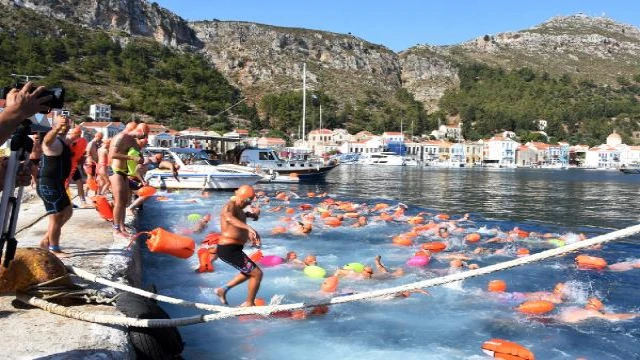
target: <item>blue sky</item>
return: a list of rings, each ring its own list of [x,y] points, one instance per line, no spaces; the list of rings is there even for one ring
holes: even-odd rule
[[[383,45],[395,51],[401,51],[420,43],[435,45],[454,44],[486,34],[525,29],[543,22],[554,16],[575,14],[581,12],[591,16],[599,16],[603,14],[616,21],[640,27],[640,0],[536,0],[532,1],[504,0],[386,0],[344,0],[340,1],[330,0],[310,1],[306,0],[248,0],[238,1],[216,0],[155,0],[162,6],[189,20],[237,20],[289,27],[296,27],[352,34],[370,42]]]

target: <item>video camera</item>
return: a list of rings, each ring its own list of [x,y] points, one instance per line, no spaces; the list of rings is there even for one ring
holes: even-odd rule
[[[46,89],[38,96],[39,98],[51,95],[52,97],[50,100],[43,104],[50,109],[62,109],[64,106],[64,100],[65,90],[61,86],[56,88]],[[8,93],[14,88],[20,90],[26,84],[16,80],[16,81],[13,87],[4,87],[0,89],[0,99],[6,99]],[[38,86],[34,84],[29,92],[32,92],[36,90]],[[17,75],[13,75],[14,78],[23,77],[28,79],[28,76]],[[39,113],[47,114],[49,112],[47,111]]]

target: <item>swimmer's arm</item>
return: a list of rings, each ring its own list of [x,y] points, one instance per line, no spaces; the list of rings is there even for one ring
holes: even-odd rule
[[[632,319],[638,316],[639,314],[626,313],[624,314],[604,313],[606,314],[601,314],[600,318],[603,318],[609,320],[623,320]]]

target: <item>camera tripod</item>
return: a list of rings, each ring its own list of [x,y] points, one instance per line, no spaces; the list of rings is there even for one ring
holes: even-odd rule
[[[10,149],[11,151],[4,179],[4,187],[0,201],[0,218],[2,229],[0,236],[0,262],[2,259],[2,253],[4,252],[4,260],[3,265],[6,269],[14,258],[17,247],[17,242],[15,235],[20,204],[23,193],[23,186],[18,187],[17,196],[16,193],[16,182],[20,161],[29,161],[28,155],[32,152],[33,142],[29,136],[31,133],[31,119],[24,120],[13,135],[10,141]],[[7,247],[6,252],[4,251],[5,243]]]

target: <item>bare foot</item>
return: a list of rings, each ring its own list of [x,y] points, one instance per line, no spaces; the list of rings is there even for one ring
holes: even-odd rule
[[[245,301],[246,302],[244,302],[238,307],[252,307],[256,305],[254,304],[249,304],[249,303]]]
[[[218,297],[220,301],[223,305],[228,305],[228,303],[226,299],[226,290],[222,288],[216,288],[215,287],[214,292]]]
[[[71,254],[61,251],[49,251],[52,253],[57,257],[60,258],[67,258],[71,256]]]
[[[49,243],[48,238],[45,237],[40,241],[39,246],[41,248],[48,249],[49,247]]]

